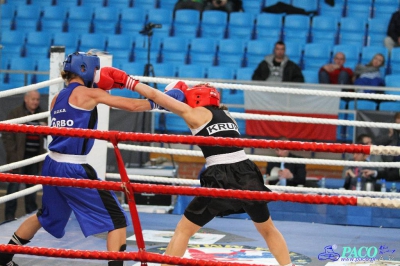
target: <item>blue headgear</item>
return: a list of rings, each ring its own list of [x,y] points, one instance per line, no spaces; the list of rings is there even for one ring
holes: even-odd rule
[[[92,87],[95,71],[96,70],[100,69],[100,58],[96,55],[89,55],[86,53],[80,52],[76,52],[69,55],[66,59],[63,64],[63,70],[73,73],[77,75],[83,79],[85,86]]]

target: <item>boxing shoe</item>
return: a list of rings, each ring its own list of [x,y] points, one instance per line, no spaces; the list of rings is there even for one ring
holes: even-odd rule
[[[3,265],[0,265],[1,266],[17,266],[19,265],[12,261],[9,262]]]

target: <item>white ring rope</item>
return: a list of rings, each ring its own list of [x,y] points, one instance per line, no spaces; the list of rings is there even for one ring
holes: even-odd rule
[[[396,95],[387,95],[368,93],[343,92],[329,91],[323,91],[319,89],[305,89],[295,88],[275,87],[261,86],[226,83],[208,82],[213,86],[224,89],[234,89],[267,92],[280,93],[302,95],[331,96],[335,97],[356,98],[372,99],[400,101],[400,96]],[[134,78],[138,79],[142,82],[148,82],[168,84],[169,83],[178,80],[183,80],[189,85],[195,85],[199,83],[199,81],[181,79],[177,78],[172,79],[170,78],[144,77],[142,76],[131,76]]]
[[[16,162],[0,166],[0,172],[5,172],[13,169],[20,168],[25,166],[43,161],[48,153],[44,153],[46,154],[43,154],[26,159]]]
[[[8,120],[0,121],[0,123],[19,124],[20,124],[32,121],[38,120],[49,117],[50,116],[50,112],[48,111],[40,113],[24,116],[26,117],[21,117],[13,119]]]
[[[249,159],[253,161],[268,162],[283,162],[288,163],[307,164],[324,165],[347,166],[356,166],[383,167],[387,167],[400,168],[400,162],[369,162],[351,161],[339,160],[317,159],[300,158],[278,157],[271,156],[253,155],[247,155]],[[145,152],[150,152],[166,154],[177,155],[191,156],[198,157],[204,157],[201,151],[178,149],[167,148],[144,146],[137,145],[123,144],[119,143],[118,146],[121,150],[125,150]],[[114,146],[110,143],[107,143],[107,147],[111,149]]]
[[[19,87],[20,88],[11,89],[3,91],[0,92],[0,98],[6,97],[18,94],[21,94],[29,91],[36,90],[41,88],[46,87],[64,82],[62,78],[60,78],[62,77],[54,79],[45,81],[30,85]]]
[[[36,185],[29,188],[24,189],[20,191],[10,194],[0,197],[0,204],[9,201],[31,194],[36,192],[42,190],[42,185]]]
[[[400,124],[392,123],[371,122],[357,121],[333,119],[315,118],[309,118],[290,116],[269,115],[257,114],[250,114],[231,112],[232,116],[239,119],[250,120],[277,121],[285,122],[302,123],[322,124],[364,127],[385,128],[400,129]],[[62,82],[62,78],[58,78],[14,89],[7,90],[0,93],[0,98],[25,92],[41,88],[49,83],[50,85]],[[250,88],[254,87],[265,88],[279,88],[277,87],[268,87],[249,85],[228,84],[239,86],[245,88],[249,86]],[[171,79],[147,77],[143,77],[145,81],[147,78],[169,82],[176,80],[177,79]],[[400,100],[400,96],[385,95],[389,97],[393,96],[395,98],[387,100]],[[15,119],[8,123],[23,123]],[[186,81],[191,84],[197,84],[199,81]],[[371,94],[365,93],[356,93],[357,95],[362,94],[368,96]],[[299,90],[297,89],[287,89],[288,91]],[[315,92],[315,90],[309,90],[312,96],[311,92]],[[233,88],[230,86],[224,86],[227,88]],[[35,120],[31,118],[33,120],[26,120],[25,122]],[[217,84],[227,84],[225,83],[214,83]],[[44,118],[41,115],[37,117]],[[343,93],[350,93],[348,92],[340,92]],[[4,124],[8,121],[3,121]],[[357,98],[363,98],[362,96]]]

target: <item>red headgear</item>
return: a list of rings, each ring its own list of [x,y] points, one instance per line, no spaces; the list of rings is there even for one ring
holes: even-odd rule
[[[217,108],[220,104],[220,95],[218,91],[215,87],[213,87],[208,84],[200,84],[186,90],[185,95],[187,104],[192,107],[209,106],[207,105],[217,106]]]

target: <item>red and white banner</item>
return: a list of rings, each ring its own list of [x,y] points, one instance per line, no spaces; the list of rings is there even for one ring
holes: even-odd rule
[[[275,93],[254,91],[245,91],[244,95],[245,101],[245,107],[246,113],[273,115],[296,116],[305,117],[338,119],[340,97],[335,97],[300,95]],[[246,135],[276,138],[284,136],[290,139],[302,139],[320,141],[336,141],[336,125],[283,122],[251,120],[246,120]]]

